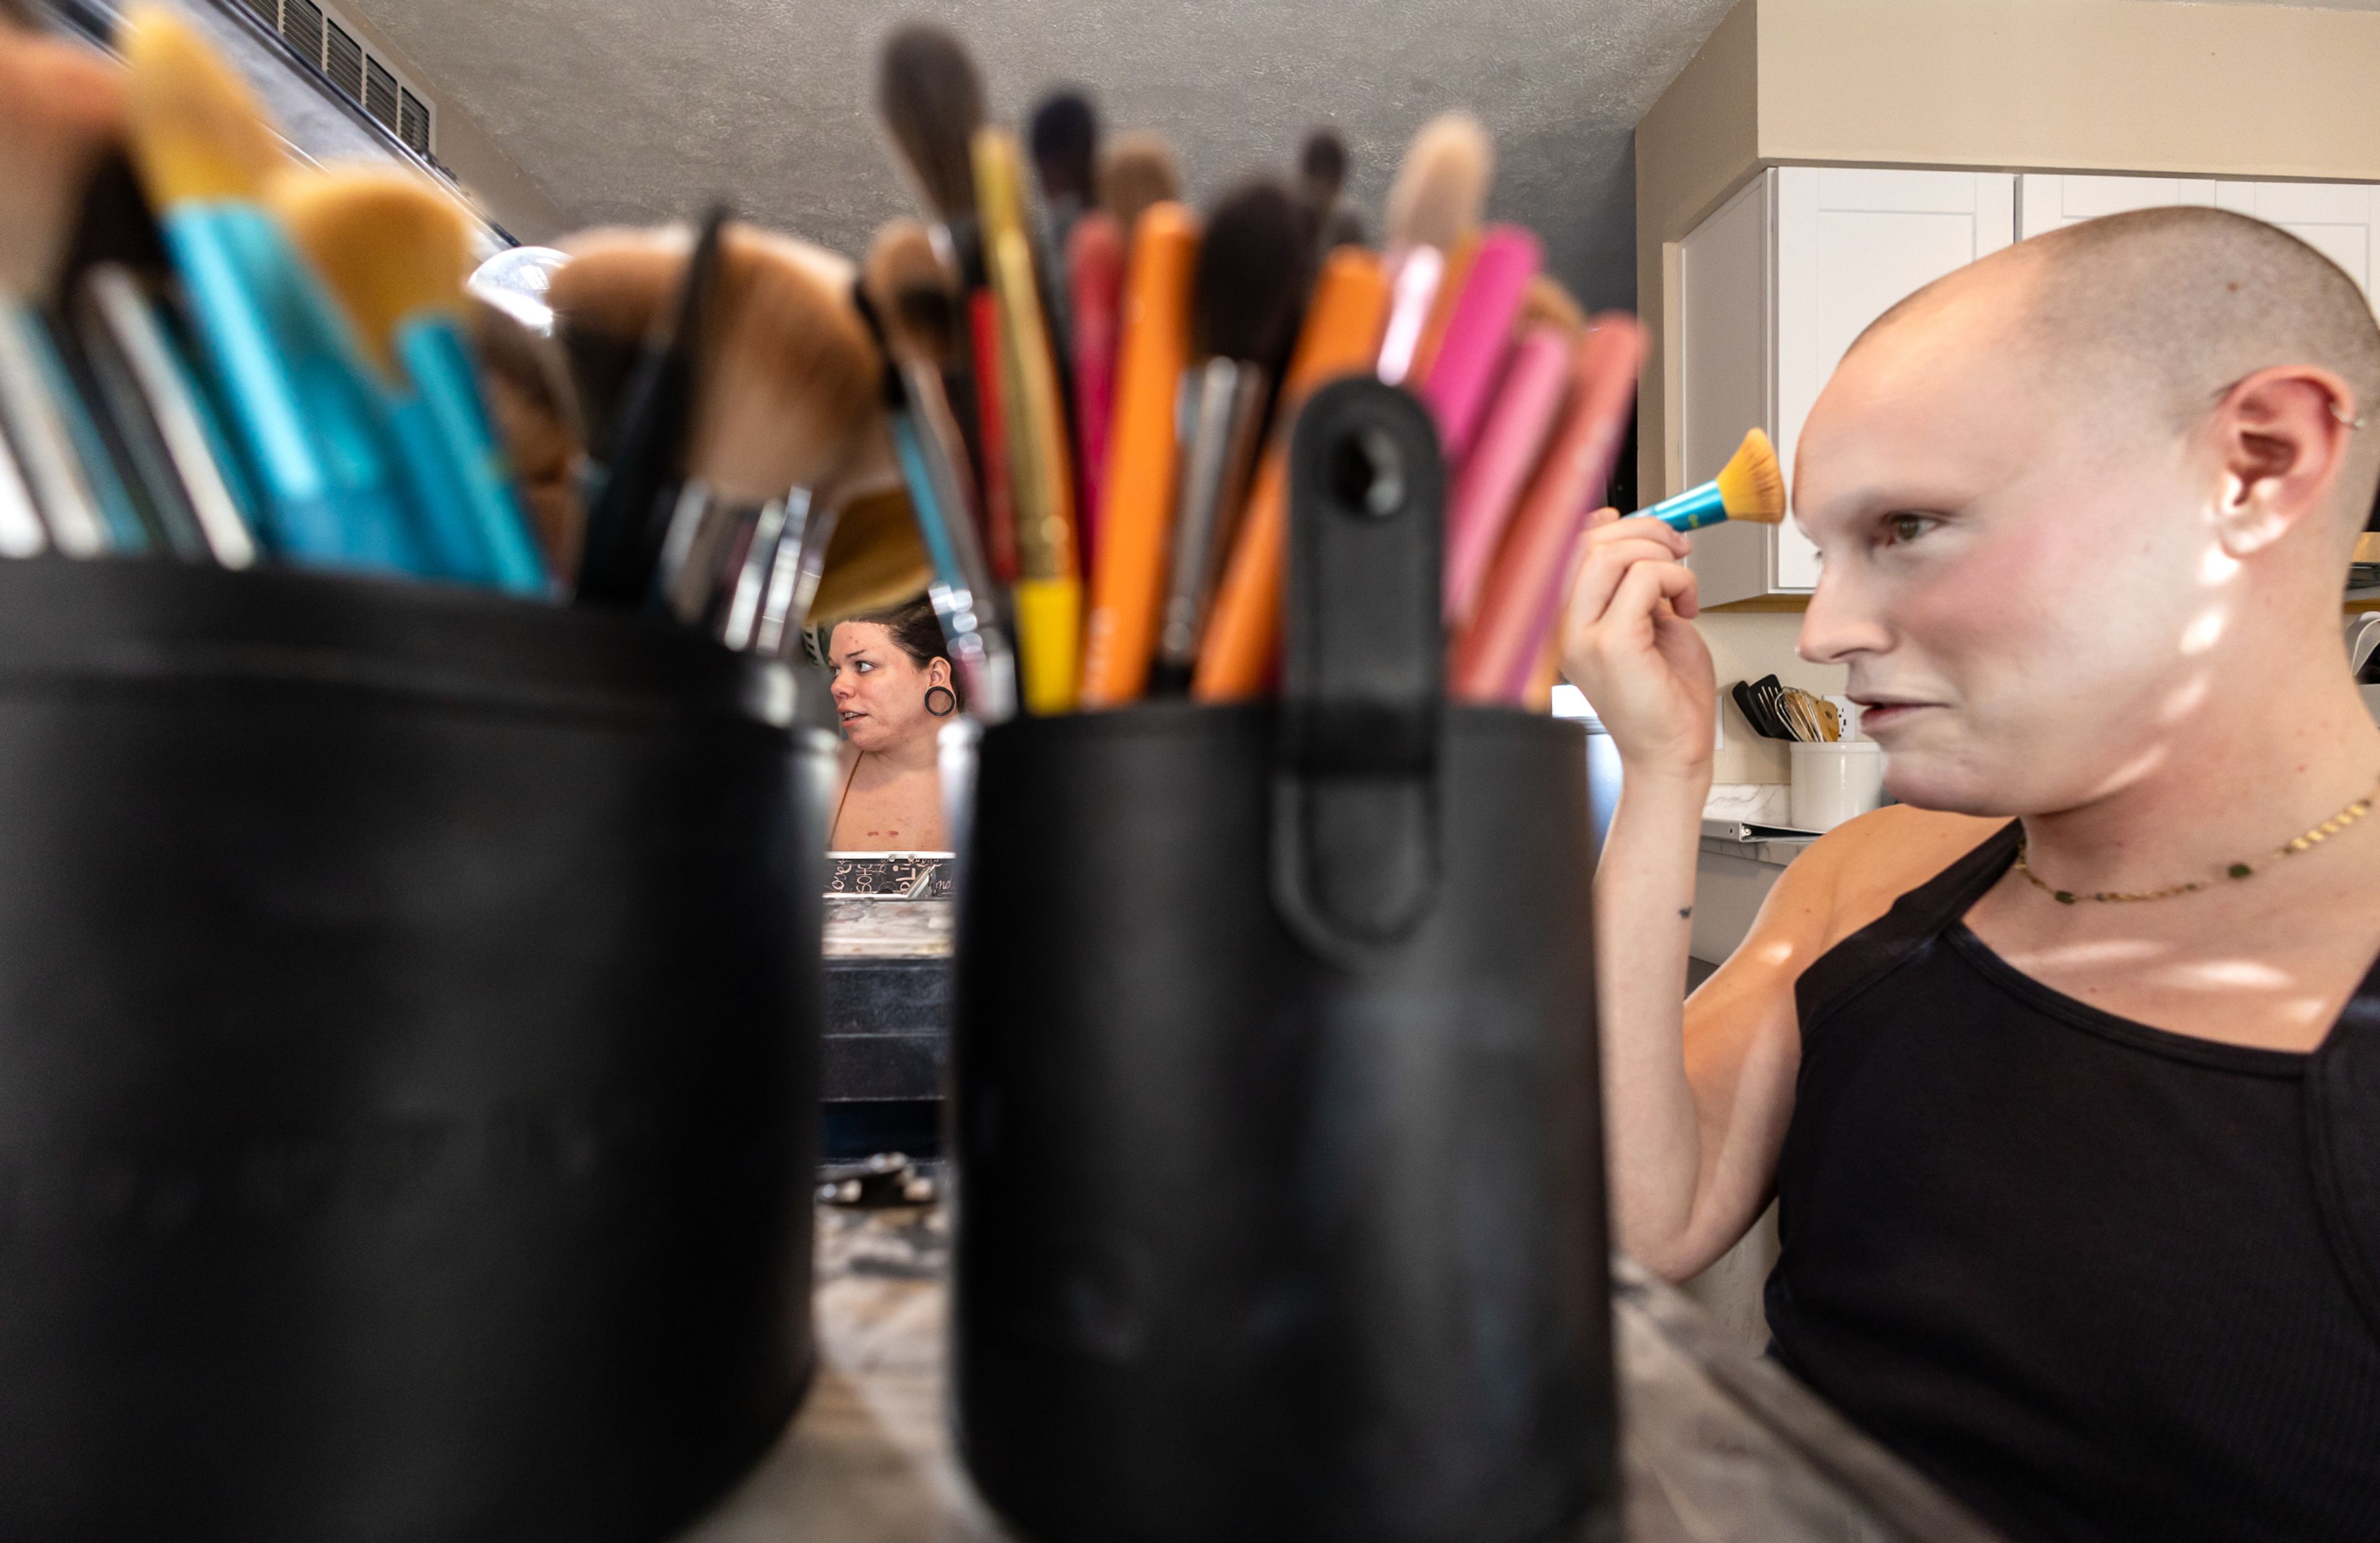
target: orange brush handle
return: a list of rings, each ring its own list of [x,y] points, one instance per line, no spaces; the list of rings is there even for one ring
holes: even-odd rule
[[[1378,256],[1354,247],[1332,251],[1324,267],[1282,386],[1276,430],[1257,474],[1215,601],[1194,677],[1193,696],[1203,701],[1228,701],[1262,695],[1270,684],[1280,646],[1283,581],[1287,553],[1287,453],[1291,430],[1307,395],[1331,379],[1370,370],[1387,318],[1391,290]]]
[[[1451,650],[1448,686],[1456,699],[1487,702],[1518,700],[1559,617],[1559,595],[1570,548],[1586,514],[1601,500],[1633,409],[1637,377],[1645,345],[1637,319],[1622,311],[1597,315],[1579,345],[1572,405],[1493,561],[1470,623],[1458,636]]]
[[[1118,706],[1142,696],[1152,660],[1162,598],[1176,478],[1176,403],[1180,379],[1189,357],[1189,293],[1200,235],[1196,215],[1179,203],[1160,202],[1145,211],[1136,225],[1123,294],[1115,396],[1101,497],[1102,518],[1092,583],[1079,701],[1085,708]]]

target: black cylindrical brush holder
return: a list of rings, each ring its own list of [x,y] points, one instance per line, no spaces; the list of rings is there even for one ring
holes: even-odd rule
[[[1297,600],[1319,630],[1293,638],[1282,705],[1222,709],[1174,704],[1002,725],[985,735],[961,927],[957,980],[955,1415],[965,1462],[989,1501],[1036,1543],[1552,1543],[1608,1524],[1615,1490],[1614,1417],[1589,912],[1590,821],[1579,728],[1523,713],[1437,702],[1436,468],[1427,431],[1374,386],[1318,399],[1299,431]],[[1333,442],[1384,424],[1411,453],[1385,503],[1424,505],[1429,559],[1414,572],[1422,540],[1350,485],[1335,502],[1351,524],[1307,541]]]
[[[812,731],[791,727],[784,674],[631,618],[524,604],[478,593],[311,575],[45,562],[0,565],[0,1537],[112,1543],[492,1543],[535,1537],[645,1543],[671,1534],[765,1449],[795,1406],[809,1362],[808,1293],[819,1021],[819,832],[798,779]]]

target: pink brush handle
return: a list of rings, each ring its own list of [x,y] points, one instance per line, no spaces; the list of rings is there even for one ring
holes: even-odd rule
[[[1543,247],[1533,234],[1520,227],[1499,225],[1485,233],[1447,326],[1444,337],[1420,395],[1438,423],[1448,465],[1458,467],[1467,458],[1499,375],[1527,286],[1541,266]]]
[[[1517,500],[1538,460],[1569,383],[1572,348],[1567,337],[1556,327],[1538,327],[1516,346],[1474,450],[1459,474],[1447,516],[1443,613],[1448,626],[1458,628],[1470,618],[1479,588]]]
[[[1470,622],[1457,636],[1450,669],[1450,691],[1459,699],[1478,702],[1518,702],[1558,614],[1568,558],[1584,519],[1602,495],[1633,407],[1636,376],[1645,347],[1643,329],[1633,316],[1616,312],[1598,316],[1575,352],[1577,382],[1569,408],[1490,567]]]

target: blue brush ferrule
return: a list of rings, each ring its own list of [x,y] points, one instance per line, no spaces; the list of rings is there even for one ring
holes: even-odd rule
[[[1641,516],[1658,518],[1674,529],[1683,532],[1723,522],[1729,518],[1718,482],[1713,480],[1638,512]]]

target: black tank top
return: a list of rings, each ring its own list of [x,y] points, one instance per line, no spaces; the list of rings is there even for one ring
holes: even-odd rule
[[[1961,920],[2011,863],[2019,829],[2012,824],[1813,964],[1797,984],[1803,1056],[1779,1178],[1782,1253],[1766,1291],[1775,1354],[1851,1417],[2018,1539],[2367,1541],[2380,1538],[2380,964],[2374,967],[2318,1051],[2307,1054],[2220,1045],[2127,1021],[2056,992],[1999,960]]]

